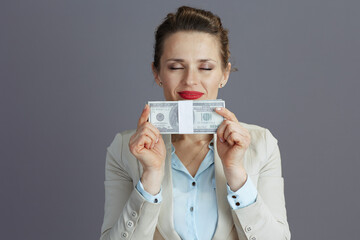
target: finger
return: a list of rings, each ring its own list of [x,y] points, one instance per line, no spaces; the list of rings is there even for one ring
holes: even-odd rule
[[[150,108],[149,108],[148,104],[146,104],[141,115],[139,119],[138,124],[137,126],[139,127],[140,126],[144,123],[147,122],[150,112]]]
[[[237,123],[230,121],[227,120],[227,127],[224,133],[224,138],[226,139],[231,132],[236,132],[245,137],[251,136],[250,135],[247,129],[243,127],[238,123]]]
[[[160,132],[154,125],[149,122],[146,122],[144,125],[144,127],[148,128],[156,137],[156,141],[155,142],[157,143],[159,139],[161,134],[160,133]]]
[[[226,127],[224,133],[224,139],[227,139],[232,133],[236,131],[235,126],[234,127],[233,122],[229,121],[227,121]]]
[[[250,138],[244,136],[237,132],[233,132],[230,136],[229,134],[228,140],[233,142],[234,144],[246,149],[249,147],[250,143]]]
[[[129,146],[130,150],[133,154],[136,153],[136,154],[140,152],[143,148],[147,148],[147,150],[150,145],[151,147],[152,139],[145,135],[141,135],[137,134],[138,135],[133,136],[130,140]]]
[[[226,137],[228,138],[224,138],[226,143],[227,143],[231,146],[233,146],[235,144],[232,137],[231,136],[235,133],[231,133]]]
[[[231,146],[236,145],[241,146],[239,147],[243,147],[247,144],[245,144],[245,140],[243,136],[242,137],[239,133],[235,132],[233,132],[228,136],[227,141]]]
[[[227,124],[226,120],[224,120],[220,125],[217,130],[217,137],[219,138],[220,142],[224,142],[225,141],[224,138],[224,134]]]
[[[149,136],[145,135],[140,135],[138,138],[137,144],[138,148],[138,150],[142,149],[143,148],[150,149],[150,148],[152,144],[152,140]]]
[[[215,107],[215,112],[227,119],[235,122],[239,122],[238,121],[234,113],[233,113],[224,107],[217,107],[216,109]]]
[[[153,132],[150,128],[146,128],[146,127],[142,129],[140,135],[142,135],[146,136],[150,138],[152,142],[150,146],[150,148],[154,148],[153,147],[155,144],[158,138],[154,132],[153,134]]]
[[[235,124],[233,123],[229,125],[225,131],[224,135],[225,139],[227,139],[232,135],[231,137],[235,144],[237,144],[242,146],[246,146],[250,145],[251,139],[250,133],[249,133],[247,129],[242,127],[239,124]],[[235,136],[237,137],[235,138],[234,136]],[[232,134],[236,134],[234,135]]]
[[[151,148],[152,148],[157,144],[159,140],[160,134],[159,130],[150,123],[148,122],[146,122],[138,129],[139,135],[143,135],[143,134],[147,135],[152,139],[152,143]]]

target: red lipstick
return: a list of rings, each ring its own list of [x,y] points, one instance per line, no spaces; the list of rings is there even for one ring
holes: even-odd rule
[[[192,100],[197,99],[204,95],[204,93],[196,91],[180,91],[182,92],[178,92],[178,93],[183,99]]]

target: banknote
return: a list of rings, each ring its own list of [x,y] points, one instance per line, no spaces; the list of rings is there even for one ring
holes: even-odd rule
[[[193,100],[175,101],[149,101],[150,111],[149,122],[159,129],[160,133],[165,134],[196,134],[215,133],[218,127],[223,122],[223,117],[213,110],[217,107],[225,107],[225,101],[219,99],[215,100],[199,100],[191,101]]]

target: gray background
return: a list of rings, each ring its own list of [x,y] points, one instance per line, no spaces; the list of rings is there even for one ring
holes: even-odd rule
[[[153,82],[150,65],[152,59],[155,28],[167,13],[184,4],[211,10],[222,18],[223,23],[230,31],[231,61],[240,71],[231,74],[229,82],[218,96],[226,100],[227,107],[235,113],[240,121],[268,127],[280,143],[288,217],[293,239],[358,239],[359,207],[360,198],[358,185],[360,118],[359,110],[360,36],[360,2],[347,0],[255,1],[157,1],[109,1],[79,0],[53,1],[45,0],[19,1],[9,0],[0,2],[0,93],[1,127],[0,138],[1,239],[99,239],[103,215],[104,193],[103,181],[106,147],[110,144],[117,132],[134,127],[146,100],[163,100],[162,90]]]

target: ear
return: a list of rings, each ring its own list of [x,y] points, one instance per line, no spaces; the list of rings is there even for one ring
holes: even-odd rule
[[[222,84],[222,86],[225,86],[229,78],[230,73],[231,69],[231,63],[229,62],[225,70],[224,70],[222,79],[219,84]]]
[[[154,62],[152,62],[151,65],[153,75],[155,80],[158,85],[160,85],[161,80],[160,79],[159,74],[157,70],[154,65]]]

